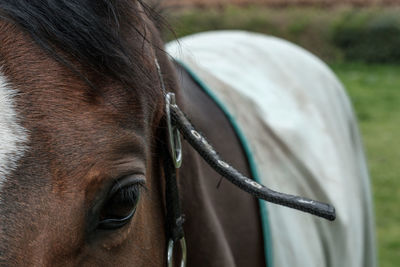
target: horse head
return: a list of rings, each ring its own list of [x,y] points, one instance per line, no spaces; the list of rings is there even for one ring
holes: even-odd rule
[[[165,236],[162,173],[159,155],[159,142],[165,142],[160,125],[164,112],[164,97],[155,60],[160,62],[169,92],[175,89],[173,75],[155,27],[149,15],[151,11],[140,1],[50,1],[46,4],[29,1],[1,1],[0,42],[0,132],[1,136],[0,163],[0,266],[75,266],[112,264],[118,266],[127,266],[134,263],[140,266],[159,266],[165,263]]]

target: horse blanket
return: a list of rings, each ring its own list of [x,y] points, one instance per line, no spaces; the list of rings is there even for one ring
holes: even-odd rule
[[[167,45],[167,52],[184,66],[226,113],[237,130],[247,151],[254,178],[271,189],[330,203],[336,207],[337,221],[330,222],[304,213],[261,201],[260,206],[262,215],[267,265],[281,267],[303,266],[312,267],[371,267],[376,265],[374,239],[374,224],[369,179],[364,155],[356,120],[351,105],[342,85],[326,65],[308,52],[288,42],[274,37],[239,31],[221,31],[193,35]]]

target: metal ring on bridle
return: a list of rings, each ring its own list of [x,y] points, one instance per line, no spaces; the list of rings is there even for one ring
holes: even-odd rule
[[[182,153],[181,136],[179,131],[177,127],[176,126],[172,124],[170,108],[172,105],[176,106],[175,94],[173,93],[167,93],[166,96],[166,109],[167,123],[169,139],[170,151],[175,167],[176,168],[180,168],[182,163]]]
[[[175,242],[171,239],[170,238],[168,245],[168,251],[167,258],[168,262],[167,263],[167,267],[173,267],[173,261],[174,263],[173,256]],[[186,242],[184,237],[180,239],[181,251],[182,256],[181,259],[180,267],[186,267],[187,253]]]

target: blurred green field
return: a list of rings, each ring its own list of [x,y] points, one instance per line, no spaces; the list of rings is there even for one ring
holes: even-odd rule
[[[220,9],[194,10],[188,9],[171,12],[166,16],[178,37],[201,31],[220,29],[240,29],[270,34],[287,39],[301,45],[326,60],[331,61],[330,65],[345,85],[354,105],[359,120],[367,155],[372,182],[375,207],[379,256],[379,267],[400,267],[400,166],[398,162],[400,158],[400,141],[396,139],[400,134],[400,65],[375,65],[345,62],[340,52],[331,42],[330,36],[338,23],[346,23],[348,16],[354,21],[368,21],[369,14],[376,14],[381,18],[400,10],[399,8],[384,9],[376,8],[357,10],[347,7],[341,7],[325,11],[311,7],[303,8],[295,7],[284,9],[273,9],[262,7],[246,7],[245,9],[231,6]],[[167,34],[165,39],[171,39],[173,35]]]
[[[330,65],[345,85],[351,98],[357,114],[367,154],[370,172],[372,179],[376,218],[379,255],[379,262],[381,267],[398,267],[400,263],[400,173],[399,163],[400,155],[400,143],[397,139],[400,135],[400,66],[386,65],[371,65],[356,63],[342,63]]]
[[[323,59],[331,62],[341,60],[345,58],[360,61],[379,63],[383,62],[400,63],[400,6],[374,6],[361,8],[340,5],[327,8],[311,6],[291,6],[284,8],[273,8],[265,6],[251,6],[241,7],[230,5],[226,5],[219,8],[190,8],[174,10],[165,9],[165,15],[178,37],[195,32],[223,29],[240,29],[269,34],[291,41],[307,49]],[[169,40],[175,36],[166,30],[165,38]]]
[[[196,32],[200,32],[212,30],[233,29],[237,29],[253,31],[272,35],[280,37],[298,44],[325,59],[332,59],[336,60],[342,57],[340,51],[331,45],[329,40],[336,20],[340,22],[341,18],[353,10],[351,7],[340,7],[331,10],[330,16],[328,16],[318,8],[310,7],[301,8],[297,7],[291,7],[283,9],[275,9],[267,7],[249,6],[245,8],[229,5],[222,8],[192,9],[165,10],[165,15],[175,34],[178,38]],[[166,31],[165,39],[169,40],[175,37],[170,31]]]

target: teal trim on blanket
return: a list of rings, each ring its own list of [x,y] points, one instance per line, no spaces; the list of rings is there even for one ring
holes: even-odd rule
[[[244,150],[249,163],[252,176],[257,182],[261,182],[258,170],[252,153],[249,145],[246,138],[235,119],[230,113],[227,108],[205,83],[186,65],[180,61],[176,60],[190,75],[209,97],[214,100],[219,107],[225,114],[233,127],[239,139]],[[265,253],[266,263],[267,267],[273,267],[272,248],[270,229],[268,217],[268,211],[264,200],[259,200],[259,204],[260,210],[263,229],[263,233]]]

